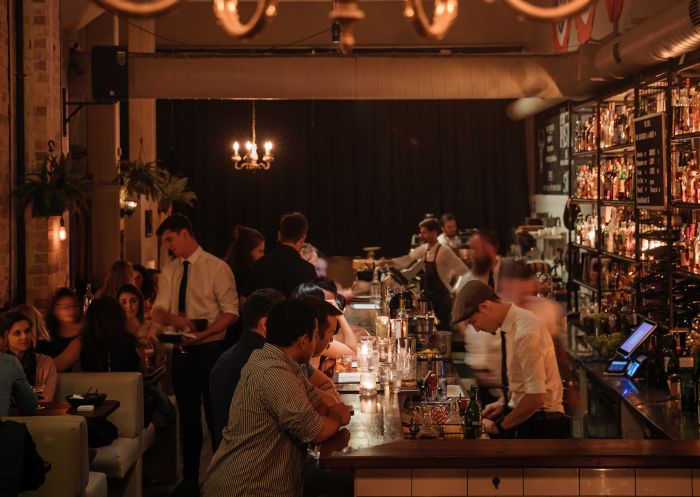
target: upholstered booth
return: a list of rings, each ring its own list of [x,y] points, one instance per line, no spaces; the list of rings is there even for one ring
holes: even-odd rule
[[[51,464],[51,470],[47,473],[45,483],[37,491],[22,493],[28,497],[107,497],[108,493],[106,474],[90,471],[89,466],[87,438],[87,427],[85,419],[80,416],[30,416],[28,417],[7,417],[2,419],[15,421],[26,424],[42,458]]]
[[[119,437],[109,446],[98,448],[90,466],[91,470],[105,473],[109,479],[109,495],[121,495],[131,497],[142,497],[142,458],[143,402],[143,385],[141,373],[63,373],[59,375],[58,388],[59,398],[76,393],[96,390],[107,394],[109,399],[120,401],[120,407],[107,418],[118,427]]]

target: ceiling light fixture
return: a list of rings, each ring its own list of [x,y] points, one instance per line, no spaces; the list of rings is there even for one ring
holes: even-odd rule
[[[232,145],[233,151],[231,159],[234,163],[235,170],[269,170],[274,159],[272,152],[273,145],[269,140],[264,142],[264,155],[260,161],[257,150],[258,148],[256,142],[256,124],[255,101],[252,101],[252,141],[247,141],[245,145],[245,152],[243,156],[239,155],[240,145],[238,141],[234,141]]]
[[[277,0],[256,0],[256,9],[248,22],[241,22],[238,10],[238,0],[213,0],[213,10],[219,22],[226,31],[233,36],[241,38],[251,37],[260,32],[277,12]],[[405,0],[404,15],[413,21],[414,26],[421,35],[431,39],[442,39],[457,18],[458,0],[434,0],[432,20],[427,16],[421,0]],[[534,5],[528,0],[501,0],[521,17],[539,21],[558,21],[578,14],[593,4],[595,0],[574,0],[548,7]],[[332,20],[340,25],[340,47],[342,52],[349,53],[355,45],[354,31],[356,23],[364,18],[365,14],[359,7],[357,0],[337,0],[329,16]],[[151,17],[164,13],[184,0],[93,0],[108,10],[115,10],[126,15],[140,17]],[[488,4],[495,0],[483,0]]]

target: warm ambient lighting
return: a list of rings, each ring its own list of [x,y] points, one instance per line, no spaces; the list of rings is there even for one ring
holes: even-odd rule
[[[64,241],[67,239],[67,234],[63,217],[61,217],[60,222],[60,228],[59,226],[58,234],[59,240]]]
[[[377,391],[377,378],[376,373],[372,372],[362,372],[360,375],[360,383],[359,390],[361,395],[365,396],[369,396],[376,395]]]
[[[234,141],[232,145],[233,153],[231,159],[234,163],[235,170],[269,170],[274,159],[272,152],[273,145],[271,141],[265,141],[263,146],[264,152],[262,159],[260,160],[258,152],[258,147],[256,143],[256,125],[255,100],[252,103],[252,141],[246,141],[245,146],[245,152],[243,156],[240,155],[240,145],[238,141]]]
[[[214,13],[222,27],[233,36],[241,38],[249,38],[260,32],[277,12],[277,0],[257,0],[254,12],[248,22],[242,23],[238,11],[238,0],[212,0]],[[457,17],[458,0],[434,0],[432,21],[426,14],[421,0],[405,0],[404,15],[412,20],[415,27],[420,34],[430,39],[442,39]],[[542,6],[534,5],[528,0],[501,0],[522,17],[540,21],[559,21],[579,13],[593,4],[595,0],[571,0],[567,3],[551,6]],[[354,31],[356,23],[364,18],[365,14],[359,7],[357,0],[337,0],[328,17],[340,27],[340,46],[343,52],[350,52],[355,44]],[[184,0],[93,0],[109,10],[136,17],[151,17],[162,14]],[[483,0],[491,4],[494,0]]]

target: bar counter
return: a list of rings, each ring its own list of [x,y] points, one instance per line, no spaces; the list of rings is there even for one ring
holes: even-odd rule
[[[659,468],[700,467],[700,440],[505,440],[486,439],[474,440],[405,440],[402,432],[400,412],[401,395],[378,395],[374,398],[362,398],[357,394],[342,394],[342,400],[355,410],[349,425],[321,447],[321,467],[342,469],[375,468],[436,468],[481,467],[521,468],[530,467],[623,468],[654,467]],[[361,412],[369,409],[380,412]]]

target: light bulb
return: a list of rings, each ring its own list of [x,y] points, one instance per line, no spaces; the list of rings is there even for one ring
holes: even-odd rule
[[[64,241],[67,239],[67,231],[66,233],[65,223],[63,218],[61,218],[60,223],[60,225],[58,233],[59,240]]]
[[[266,141],[264,145],[265,153],[269,155],[270,151],[272,150],[273,146],[271,141]]]
[[[252,143],[249,141],[247,141],[245,146],[246,150],[251,151],[252,147]]]
[[[236,140],[233,144],[233,149],[235,154],[237,155],[240,147],[239,143]]]

